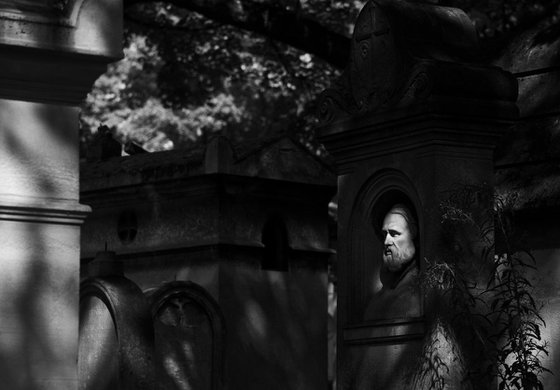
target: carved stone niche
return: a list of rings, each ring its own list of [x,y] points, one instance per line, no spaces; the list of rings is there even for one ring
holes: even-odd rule
[[[187,390],[191,389],[206,390],[218,390],[223,388],[224,332],[224,321],[218,305],[208,292],[195,283],[182,281],[168,282],[155,290],[150,290],[146,292],[151,302],[151,308],[155,332],[156,348],[156,366],[158,389],[168,389]]]
[[[352,207],[348,223],[348,241],[343,250],[347,257],[353,260],[346,265],[344,279],[353,281],[347,288],[346,301],[346,325],[343,338],[346,343],[360,343],[367,340],[376,341],[392,338],[418,338],[423,332],[423,304],[420,292],[415,281],[410,285],[411,289],[394,302],[393,298],[383,306],[376,305],[376,299],[380,299],[379,292],[390,285],[390,280],[382,266],[383,240],[380,229],[385,216],[392,206],[402,203],[410,210],[417,225],[417,234],[414,240],[416,251],[411,268],[414,275],[419,272],[423,255],[423,215],[416,210],[422,210],[420,199],[411,181],[401,172],[390,168],[377,173],[364,183]],[[396,334],[384,325],[393,326],[398,323],[406,324]],[[378,312],[368,312],[372,307],[377,307]]]
[[[80,331],[78,369],[80,390],[154,390],[154,368],[153,364],[154,344],[154,335],[149,308],[143,293],[133,282],[121,276],[107,276],[87,279],[82,284],[80,290]]]
[[[358,189],[347,216],[342,221],[347,227],[346,238],[339,248],[340,257],[344,262],[339,269],[341,288],[339,298],[339,338],[338,377],[340,389],[353,390],[370,388],[397,389],[407,388],[406,376],[412,369],[421,349],[421,342],[425,334],[424,304],[417,277],[423,264],[420,260],[424,257],[425,221],[421,199],[412,181],[401,171],[394,169],[381,169],[369,176]],[[410,212],[410,216],[416,223],[417,233],[414,239],[416,253],[413,259],[397,277],[387,275],[382,258],[384,248],[381,228],[384,219],[390,209],[397,204],[403,204]]]
[[[358,114],[377,113],[433,103],[434,97],[451,96],[469,99],[485,99],[514,100],[517,92],[516,86],[505,73],[497,68],[489,69],[474,65],[477,48],[477,38],[474,26],[466,14],[459,9],[401,0],[370,0],[364,6],[356,22],[351,45],[351,53],[347,68],[334,87],[324,92],[320,103],[320,116],[324,124]]]

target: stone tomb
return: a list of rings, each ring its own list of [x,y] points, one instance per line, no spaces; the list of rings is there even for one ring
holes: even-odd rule
[[[224,372],[223,383],[233,389],[321,389],[327,387],[327,261],[332,252],[328,247],[328,204],[334,194],[334,175],[328,167],[296,142],[285,136],[237,146],[224,137],[217,137],[202,148],[112,158],[82,165],[81,200],[92,207],[93,212],[84,225],[82,240],[82,265],[89,263],[97,250],[105,245],[116,251],[123,264],[125,275],[145,291],[158,288],[166,282],[189,281],[203,287],[220,306],[228,336],[223,355]],[[187,346],[193,331],[199,332],[206,328],[207,318],[198,308],[181,299],[164,304],[155,331],[168,329],[167,337],[186,337]],[[189,386],[190,367],[184,365],[185,371],[174,374],[178,386]],[[181,325],[182,314],[188,314],[202,321],[198,329],[192,324]],[[176,362],[188,362],[190,357],[171,348],[163,353],[177,353]],[[210,384],[204,375],[197,378],[214,389],[220,383],[218,373]],[[212,342],[216,347],[218,331],[214,331]],[[173,370],[172,364],[165,364],[165,370]],[[220,372],[213,362],[212,372]],[[200,336],[209,339],[209,334],[203,332]]]
[[[446,255],[456,256],[481,269],[490,266],[477,253],[477,239],[466,235],[464,240],[451,241],[443,228],[441,205],[456,191],[467,188],[477,189],[469,211],[476,222],[481,222],[485,211],[492,210],[491,200],[482,190],[493,186],[493,150],[498,138],[517,116],[516,98],[517,86],[515,77],[499,68],[475,65],[475,55],[477,46],[475,29],[466,14],[458,9],[406,1],[371,0],[366,3],[357,20],[352,41],[351,60],[344,74],[334,87],[324,93],[321,108],[323,123],[320,129],[321,140],[337,162],[339,188],[338,253],[338,389],[413,389],[433,388],[431,373],[442,379],[449,388],[462,388],[467,371],[477,367],[476,346],[456,341],[439,326],[441,318],[451,310],[438,295],[425,297],[420,286],[408,288],[406,299],[398,296],[396,308],[391,306],[390,300],[380,303],[383,296],[399,293],[400,283],[410,276],[410,270],[420,274],[428,263],[443,260]],[[387,210],[396,204],[405,204],[417,226],[415,260],[402,270],[388,274],[385,259],[387,248],[381,230]],[[419,375],[418,357],[433,363],[429,345],[439,344],[438,369],[428,365],[429,376]],[[476,388],[492,388],[492,382],[478,383]]]

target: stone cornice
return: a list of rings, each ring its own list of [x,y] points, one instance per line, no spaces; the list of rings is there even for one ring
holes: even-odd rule
[[[65,26],[75,26],[78,16],[80,10],[84,0],[0,0],[0,19],[5,19],[58,25]]]
[[[142,259],[146,259],[151,260],[158,257],[209,252],[222,253],[229,258],[233,252],[241,252],[247,254],[253,254],[253,256],[246,256],[246,260],[261,259],[264,246],[261,241],[251,241],[222,237],[215,239],[211,239],[204,241],[196,241],[175,246],[165,245],[156,248],[152,247],[136,247],[132,249],[119,251],[117,258],[126,264],[128,262],[135,263]],[[302,246],[291,246],[290,250],[294,256],[308,256],[322,262],[326,262],[329,257],[336,253],[333,249],[316,247]],[[83,253],[82,262],[87,264],[94,260],[96,253]]]
[[[167,199],[182,199],[187,198],[196,199],[214,196],[239,196],[257,198],[277,199],[316,204],[321,201],[327,203],[332,197],[335,190],[335,185],[292,182],[263,178],[224,174],[207,174],[187,178],[162,181],[153,183],[141,182],[132,185],[108,186],[92,186],[90,182],[89,189],[82,185],[81,196],[81,202],[92,205],[94,207],[129,204],[131,202],[148,201],[155,196]]]
[[[464,102],[448,99],[431,99],[429,106],[420,106],[413,109],[366,115],[360,117],[344,119],[325,125],[319,129],[322,141],[336,160],[339,174],[351,172],[354,165],[360,161],[396,153],[408,152],[425,153],[437,146],[440,153],[452,149],[455,156],[463,155],[471,157],[479,156],[482,151],[492,152],[499,138],[512,124],[517,112],[514,103],[478,102],[482,109],[487,110],[476,115],[476,106],[469,115]],[[500,118],[492,117],[492,113],[496,114],[499,110],[505,114]],[[454,113],[440,108],[447,106],[456,108]]]
[[[13,221],[42,223],[72,225],[81,225],[92,210],[89,206],[85,206],[73,201],[56,200],[48,201],[43,200],[17,199],[7,196],[0,196],[0,221]]]
[[[424,320],[420,318],[412,320],[408,319],[379,321],[369,324],[361,324],[357,326],[348,326],[343,328],[343,342],[349,344],[370,344],[392,342],[402,342],[420,339],[425,336],[426,329],[426,325]]]
[[[0,75],[0,98],[56,104],[79,105],[86,96],[94,82],[106,69],[107,64],[115,59],[76,53],[65,53],[43,50],[5,46],[0,46],[0,67],[3,71]]]

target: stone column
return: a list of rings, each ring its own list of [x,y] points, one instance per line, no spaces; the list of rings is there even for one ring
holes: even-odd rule
[[[80,225],[90,209],[79,204],[78,107],[95,80],[106,68],[106,64],[121,57],[122,11],[120,0],[86,0],[42,1],[15,0],[0,2],[0,304],[0,374],[3,389],[77,389],[78,319],[80,239]]]
[[[476,65],[476,32],[468,17],[459,9],[395,0],[375,0],[366,3],[356,23],[348,68],[334,88],[323,94],[321,138],[327,149],[335,157],[339,176],[338,279],[339,283],[338,324],[338,389],[357,389],[377,387],[385,389],[430,388],[429,382],[413,376],[426,367],[430,370],[425,378],[441,375],[448,388],[461,388],[468,360],[465,356],[476,352],[465,350],[437,327],[437,321],[448,312],[444,298],[425,299],[426,286],[416,289],[411,282],[408,301],[385,285],[382,262],[383,242],[377,238],[385,214],[394,203],[403,203],[410,207],[418,223],[417,251],[415,261],[420,281],[427,264],[461,258],[462,264],[477,264],[479,271],[492,259],[480,257],[480,240],[468,231],[450,235],[442,225],[443,205],[450,200],[460,209],[465,196],[474,220],[491,228],[491,194],[493,182],[493,148],[499,137],[517,115],[516,105],[517,85],[514,76],[497,68]],[[379,297],[379,291],[396,296],[399,307],[385,306],[373,315],[366,310]],[[430,352],[425,347],[437,345],[440,367],[418,366],[417,357]]]

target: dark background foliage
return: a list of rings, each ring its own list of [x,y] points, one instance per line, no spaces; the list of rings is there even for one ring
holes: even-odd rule
[[[125,55],[122,60],[109,66],[108,71],[97,80],[82,109],[82,146],[84,151],[96,135],[98,126],[104,124],[114,128],[114,136],[122,142],[133,141],[150,151],[188,147],[219,132],[239,143],[254,138],[264,139],[285,133],[299,140],[319,156],[325,154],[313,133],[317,95],[336,79],[346,64],[354,21],[364,2],[331,0],[181,0],[158,1],[125,0]],[[520,34],[538,24],[543,18],[558,17],[558,4],[556,0],[521,1],[517,0],[440,0],[432,3],[463,8],[473,20],[481,41],[481,61],[493,61],[492,57]]]

